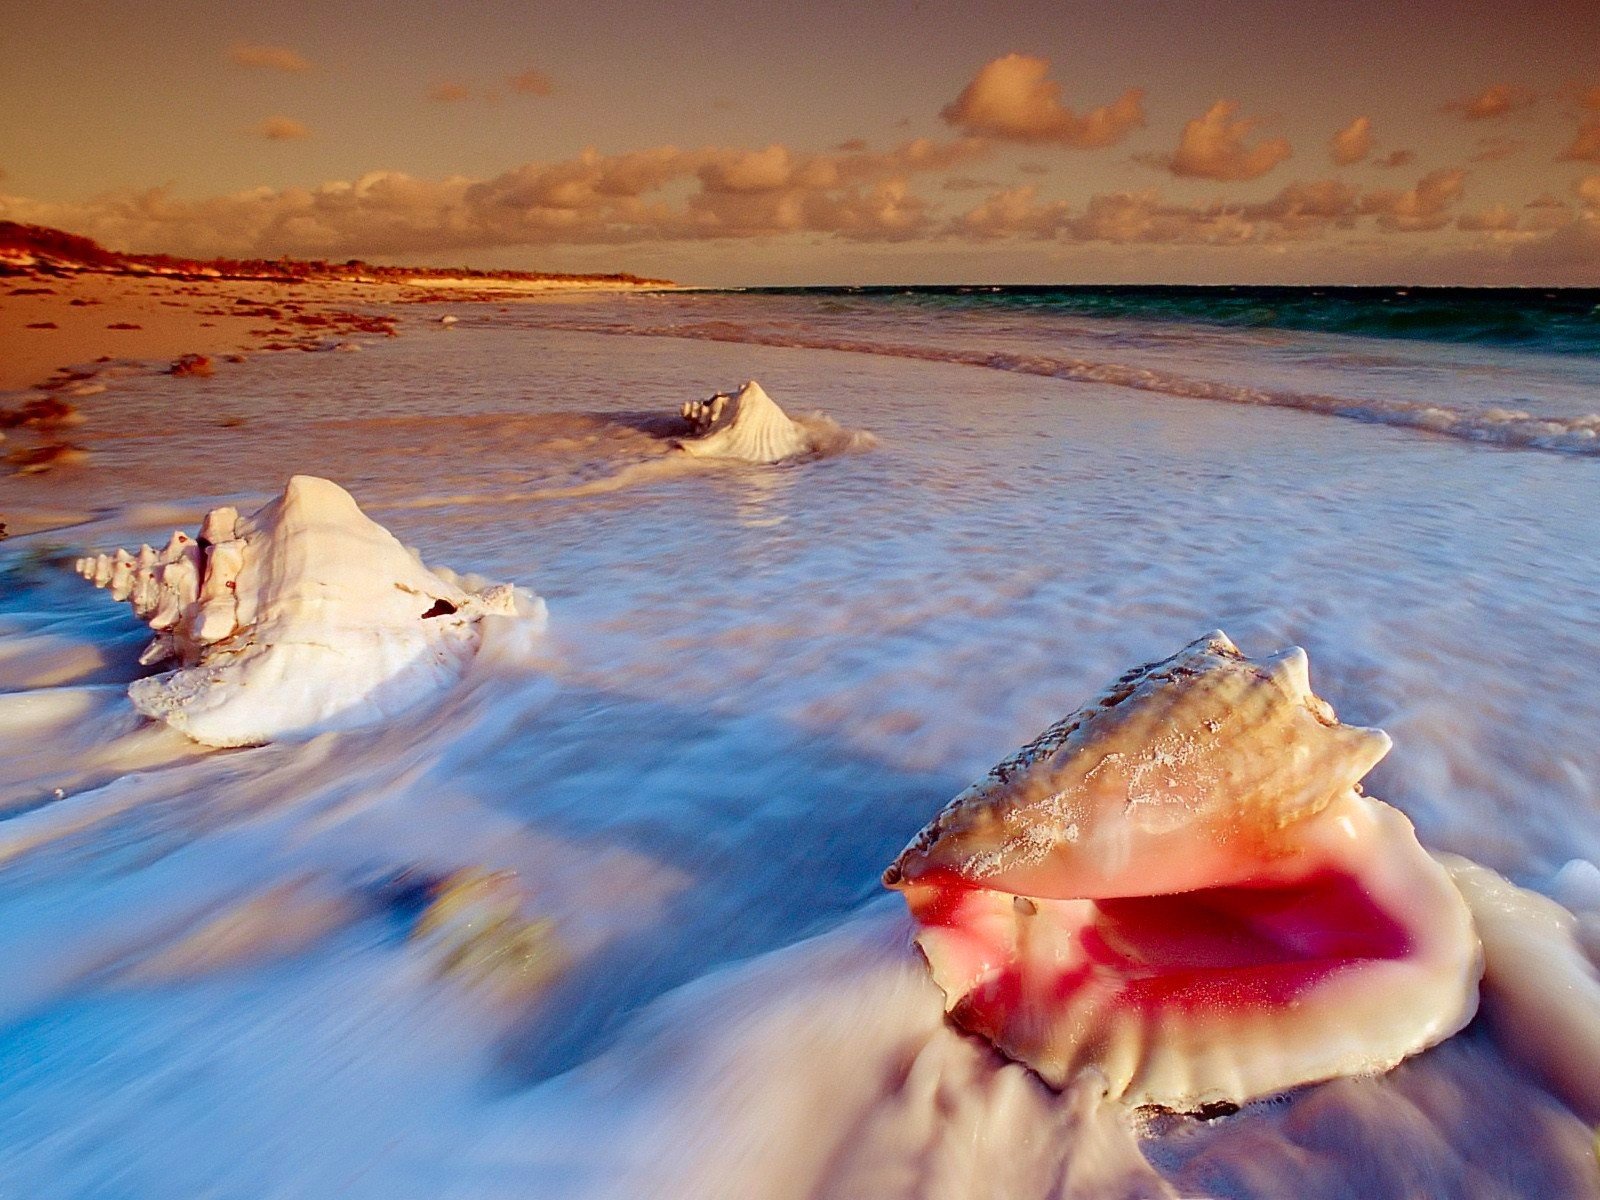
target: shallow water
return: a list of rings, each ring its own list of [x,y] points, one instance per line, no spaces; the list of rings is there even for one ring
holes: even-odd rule
[[[132,378],[85,402],[89,471],[0,482],[0,508],[76,511],[82,522],[0,544],[0,946],[12,969],[0,997],[0,1184],[27,1196],[969,1196],[1002,1179],[1006,1196],[1600,1196],[1590,1132],[1475,1028],[1382,1079],[1329,1083],[1218,1121],[1135,1124],[1081,1096],[1057,1097],[948,1028],[877,873],[944,800],[1119,672],[1221,626],[1252,655],[1305,645],[1317,687],[1349,722],[1384,726],[1397,744],[1367,784],[1413,818],[1426,845],[1465,854],[1539,888],[1570,858],[1600,858],[1600,770],[1593,675],[1600,658],[1600,482],[1594,457],[1086,380],[890,354],[759,344],[779,337],[1110,362],[1257,389],[1437,404],[1471,415],[1517,395],[1562,418],[1592,412],[1597,365],[1583,356],[1096,319],[1088,335],[1056,318],[918,315],[863,300],[825,317],[815,297],[672,296],[458,310],[453,331],[423,324],[364,353],[263,358],[208,380]],[[497,627],[461,688],[395,725],[256,750],[205,752],[134,717],[122,692],[142,639],[134,621],[52,558],[160,537],[220,499],[263,500],[293,471],[333,477],[428,561],[532,587],[550,604],[547,636]],[[407,884],[471,867],[516,870],[529,914],[551,918],[566,968],[549,992],[508,1006],[475,987],[412,930]],[[753,376],[790,411],[819,409],[880,439],[876,449],[780,467],[664,471],[661,413]]]

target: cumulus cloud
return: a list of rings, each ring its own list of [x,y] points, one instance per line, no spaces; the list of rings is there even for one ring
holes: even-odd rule
[[[1416,159],[1416,153],[1409,149],[1397,149],[1379,159],[1377,165],[1386,169],[1396,169],[1412,165]]]
[[[1361,199],[1360,212],[1375,216],[1382,227],[1396,232],[1423,232],[1441,228],[1450,222],[1449,210],[1462,198],[1467,171],[1461,168],[1435,170],[1422,177],[1414,187],[1403,191],[1384,189],[1367,193]]]
[[[1522,139],[1503,136],[1488,136],[1477,139],[1478,150],[1471,156],[1470,161],[1482,163],[1500,161],[1525,149],[1528,143]]]
[[[975,207],[957,217],[946,231],[951,235],[972,240],[984,241],[1026,235],[1044,239],[1056,237],[1067,225],[1070,207],[1064,200],[1039,202],[1037,185],[1024,185],[995,192]]]
[[[1267,201],[1246,206],[1240,211],[1248,220],[1270,224],[1278,235],[1297,237],[1319,233],[1331,226],[1350,228],[1359,212],[1357,189],[1339,181],[1327,179],[1315,181],[1298,181],[1289,184]]]
[[[513,93],[538,97],[548,97],[555,93],[555,82],[545,73],[536,69],[529,69],[507,78],[507,85]]]
[[[1590,121],[1581,126],[1577,131],[1573,141],[1559,156],[1559,161],[1579,161],[1600,163],[1600,121]]]
[[[1578,180],[1574,185],[1574,191],[1583,205],[1587,208],[1594,210],[1600,210],[1600,175],[1591,175]]]
[[[311,137],[311,130],[301,121],[282,115],[276,115],[265,120],[250,131],[257,136],[270,141],[284,141],[305,139]]]
[[[296,51],[287,47],[252,43],[241,41],[232,44],[227,55],[235,64],[247,67],[290,73],[302,73],[310,70],[312,64]]]
[[[1236,116],[1239,106],[1235,101],[1220,99],[1204,115],[1186,122],[1176,152],[1170,157],[1145,158],[1147,162],[1163,167],[1175,175],[1224,181],[1245,181],[1261,177],[1292,155],[1289,141],[1280,137],[1247,144],[1246,139],[1259,122],[1253,118]]]
[[[1495,83],[1472,95],[1451,101],[1441,107],[1441,112],[1459,115],[1464,119],[1472,121],[1498,118],[1530,107],[1537,102],[1537,94],[1526,87],[1507,83]]]
[[[1329,144],[1330,157],[1338,165],[1350,165],[1366,159],[1372,150],[1371,121],[1368,116],[1362,115],[1357,117],[1348,125],[1334,135]]]
[[[471,89],[459,82],[451,80],[445,80],[431,86],[426,93],[428,99],[438,103],[457,103],[469,99],[471,95]]]
[[[1142,89],[1129,89],[1115,101],[1079,115],[1061,102],[1062,85],[1047,78],[1050,61],[1036,56],[1013,53],[986,63],[953,102],[945,106],[940,115],[945,122],[968,133],[1030,144],[1050,144],[1074,148],[1096,148],[1114,145],[1146,123]]]
[[[1475,213],[1462,214],[1457,221],[1457,227],[1465,231],[1499,233],[1517,230],[1519,223],[1518,215],[1504,204],[1496,204]]]

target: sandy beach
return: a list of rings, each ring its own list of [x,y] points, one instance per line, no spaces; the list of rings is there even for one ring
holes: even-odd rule
[[[8,349],[0,361],[0,436],[6,439],[4,461],[12,471],[34,474],[84,467],[95,432],[84,430],[83,400],[116,389],[122,379],[154,373],[192,380],[224,373],[258,354],[359,351],[367,341],[397,336],[403,328],[453,325],[459,317],[429,310],[431,305],[505,304],[669,286],[658,282],[635,284],[607,278],[502,278],[482,273],[455,277],[437,271],[418,274],[390,271],[381,278],[228,278],[207,267],[178,273],[135,268],[97,270],[56,263],[31,264],[10,254],[8,273],[0,277],[0,340]],[[41,517],[10,515],[10,533],[36,528]]]

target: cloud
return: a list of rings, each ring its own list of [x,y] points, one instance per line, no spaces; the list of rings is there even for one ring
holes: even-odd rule
[[[1034,176],[1043,176],[1051,173],[1052,168],[1045,164],[1029,161],[1018,163],[1016,168],[1019,173]]]
[[[429,100],[439,103],[457,103],[469,99],[471,95],[471,89],[465,85],[453,80],[444,80],[430,87],[426,94]]]
[[[236,64],[247,67],[290,73],[302,73],[311,70],[311,63],[298,53],[288,47],[259,44],[240,41],[231,44],[227,56]]]
[[[1565,203],[1551,193],[1545,192],[1527,203],[1525,207],[1532,209],[1565,208]]]
[[[1079,115],[1061,103],[1061,85],[1046,78],[1050,64],[1048,59],[1013,53],[986,63],[955,100],[940,110],[943,121],[972,135],[983,135],[1029,144],[1048,144],[1081,149],[1106,147],[1122,141],[1132,130],[1146,125],[1142,89],[1129,89],[1113,102]]]
[[[1282,137],[1247,145],[1245,139],[1259,122],[1255,118],[1237,117],[1238,103],[1221,98],[1205,114],[1185,123],[1176,152],[1170,157],[1146,157],[1143,161],[1163,167],[1178,176],[1228,181],[1244,181],[1261,177],[1292,155],[1290,143]]]
[[[1512,231],[1518,228],[1519,216],[1504,204],[1496,204],[1475,213],[1462,214],[1457,221],[1457,227],[1465,231],[1498,233]]]
[[[1396,169],[1412,165],[1416,159],[1416,153],[1409,149],[1396,149],[1377,161],[1377,165],[1386,169]]]
[[[868,148],[868,144],[864,139],[854,138],[839,143],[835,148],[839,152],[850,153],[865,152]]]
[[[981,190],[1000,187],[999,181],[992,179],[967,176],[952,176],[944,180],[940,186],[943,190],[953,192]]]
[[[1334,135],[1329,144],[1330,157],[1338,166],[1351,165],[1367,158],[1372,150],[1371,122],[1369,117],[1363,115],[1357,117],[1348,125]]]
[[[511,91],[518,94],[540,97],[548,97],[555,93],[555,85],[550,76],[536,69],[529,69],[518,74],[508,77],[507,84]]]
[[[1522,139],[1493,135],[1479,138],[1477,144],[1479,148],[1471,157],[1469,161],[1481,163],[1500,161],[1525,149],[1528,143]]]
[[[1600,120],[1587,122],[1579,127],[1571,144],[1558,157],[1558,161],[1579,161],[1600,163]]]
[[[949,235],[971,240],[984,241],[1026,235],[1044,239],[1056,237],[1067,225],[1070,207],[1065,201],[1039,202],[1037,185],[1024,185],[995,192],[975,207],[957,217],[946,230]]]
[[[302,140],[311,137],[311,130],[301,121],[282,115],[276,115],[265,120],[251,130],[254,135],[270,141]]]
[[[1444,227],[1450,220],[1448,211],[1462,198],[1467,171],[1461,168],[1435,170],[1422,177],[1413,188],[1403,191],[1384,189],[1367,193],[1361,198],[1360,211],[1364,214],[1375,215],[1383,228],[1398,232],[1424,232]]]
[[[1590,175],[1575,182],[1573,189],[1582,204],[1587,208],[1594,210],[1600,210],[1600,175]]]
[[[1355,188],[1337,180],[1328,179],[1316,181],[1299,181],[1288,184],[1269,200],[1244,207],[1241,212],[1248,220],[1272,224],[1279,234],[1297,237],[1321,232],[1330,226],[1345,228],[1352,226],[1359,211],[1358,194]]]
[[[1505,83],[1496,83],[1473,95],[1448,102],[1439,109],[1443,113],[1460,115],[1464,119],[1471,121],[1497,118],[1528,108],[1537,102],[1537,94],[1523,86]]]

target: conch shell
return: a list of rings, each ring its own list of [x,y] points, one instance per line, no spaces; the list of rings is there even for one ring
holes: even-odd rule
[[[134,555],[125,550],[78,559],[78,572],[129,605],[157,634],[140,659],[146,665],[173,660],[177,669],[133,682],[129,690],[135,708],[210,746],[249,745],[367,723],[398,711],[454,681],[479,644],[481,617],[518,613],[515,590],[506,584],[468,591],[450,574],[431,571],[384,528],[367,518],[346,491],[327,479],[295,475],[279,497],[246,519],[229,506],[209,511],[197,536],[176,531],[160,553],[145,545]]]
[[[1359,792],[1358,781],[1390,749],[1387,734],[1339,724],[1330,706],[1310,691],[1306,655],[1296,648],[1257,665],[1218,631],[1166,660],[1136,669],[955,798],[885,872],[884,883],[903,892],[918,927],[916,938],[953,1020],[1060,1088],[1088,1068],[1100,1072],[1112,1097],[1188,1111],[1247,1099],[1330,1077],[1380,1071],[1458,1031],[1475,1013],[1482,955],[1469,913],[1447,873],[1423,850],[1402,813]]]
[[[749,381],[732,393],[716,393],[706,400],[686,402],[681,409],[682,416],[694,426],[695,436],[678,440],[678,447],[695,456],[738,460],[758,464],[771,464],[811,453],[814,448],[812,440],[801,426],[789,418],[756,381]]]

